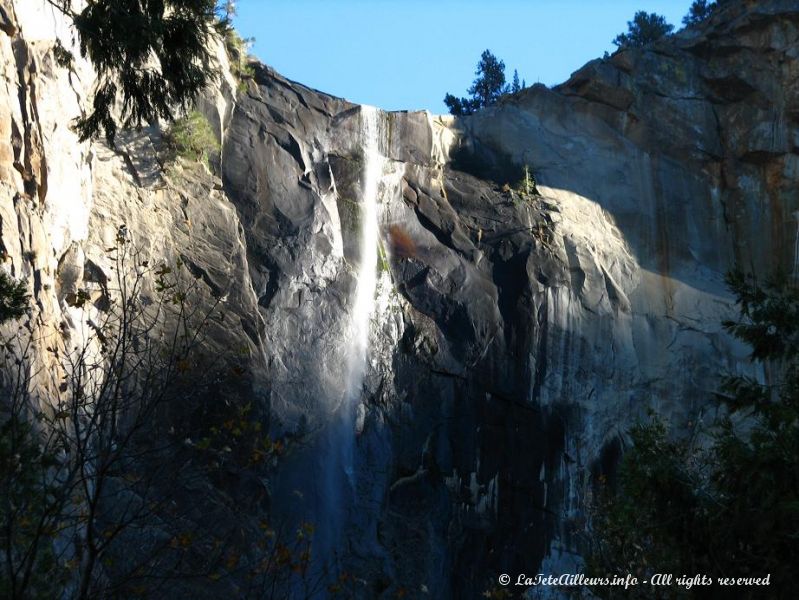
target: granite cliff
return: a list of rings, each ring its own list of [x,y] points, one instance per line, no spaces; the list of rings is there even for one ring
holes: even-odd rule
[[[199,104],[221,140],[221,154],[211,170],[184,165],[178,174],[162,169],[158,126],[124,134],[114,151],[100,142],[80,144],[68,125],[84,105],[93,79],[90,66],[79,61],[71,72],[57,65],[53,51],[56,35],[68,40],[66,25],[39,1],[1,0],[0,5],[0,239],[6,271],[29,282],[35,308],[27,327],[42,335],[35,359],[47,364],[46,339],[80,329],[83,314],[64,299],[79,288],[98,298],[110,266],[105,250],[122,224],[151,260],[180,257],[196,274],[208,298],[223,297],[230,319],[208,339],[218,348],[246,346],[247,395],[271,413],[276,435],[306,435],[309,443],[287,458],[269,488],[273,510],[318,522],[320,549],[359,579],[359,597],[479,597],[501,573],[577,571],[593,477],[610,471],[622,451],[626,429],[651,407],[682,429],[703,418],[721,374],[750,370],[745,350],[721,329],[721,318],[735,314],[723,275],[736,263],[761,271],[795,267],[799,174],[799,9],[792,0],[736,1],[700,27],[686,29],[643,50],[628,50],[589,63],[554,90],[535,85],[474,116],[456,119],[419,112],[384,113],[314,91],[259,64],[241,87],[227,73]],[[362,366],[352,369],[353,315],[364,264],[377,270],[368,311],[368,343]],[[365,204],[375,201],[379,244],[363,245]],[[378,174],[371,200],[365,196],[369,172]],[[525,189],[524,166],[534,175],[536,190]]]

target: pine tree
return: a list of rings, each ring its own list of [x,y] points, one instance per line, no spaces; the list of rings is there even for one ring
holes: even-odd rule
[[[476,72],[476,78],[468,91],[472,98],[478,102],[480,107],[484,107],[492,105],[502,96],[508,92],[508,89],[505,78],[505,66],[504,61],[498,59],[489,50],[485,50],[482,54]]]
[[[683,23],[685,26],[689,26],[697,24],[708,18],[711,14],[715,6],[715,2],[708,2],[708,0],[694,0],[689,10],[689,12],[683,19]]]
[[[453,115],[466,115],[471,114],[478,108],[472,100],[465,98],[459,98],[447,93],[444,99],[445,104]]]
[[[673,31],[674,26],[666,22],[665,17],[652,13],[648,13],[644,11],[638,11],[634,16],[633,20],[628,22],[628,32],[620,34],[613,40],[613,44],[622,49],[643,47],[657,40]]]
[[[489,50],[485,50],[482,54],[475,73],[476,77],[472,85],[467,91],[471,98],[459,98],[447,93],[444,100],[452,115],[468,115],[481,108],[493,105],[503,96],[511,92],[511,87],[505,83],[505,65],[503,61],[498,59]]]
[[[521,85],[519,79],[518,72],[515,68],[511,86],[511,93],[516,93],[523,89]]]
[[[125,0],[92,0],[77,12],[71,0],[46,0],[72,20],[82,56],[89,59],[97,73],[91,111],[75,121],[81,140],[97,137],[102,132],[112,146],[119,127],[136,127],[162,119],[172,120],[175,109],[185,110],[216,75],[209,49],[211,37],[227,28],[225,6],[218,7],[216,0]],[[72,56],[61,47],[61,64],[70,64]],[[235,10],[234,2],[227,2],[228,8]]]

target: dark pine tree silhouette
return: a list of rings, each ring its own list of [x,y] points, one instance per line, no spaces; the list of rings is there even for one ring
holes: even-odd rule
[[[505,63],[492,54],[489,50],[485,50],[482,54],[475,73],[476,78],[467,92],[472,97],[468,98],[458,98],[448,93],[443,100],[452,114],[459,115],[469,114],[481,108],[495,104],[502,96],[510,92],[512,88],[507,85],[505,77]]]
[[[684,17],[682,22],[685,26],[689,26],[697,24],[708,18],[711,14],[715,6],[715,2],[710,2],[707,0],[694,0],[689,10],[689,13]]]
[[[674,26],[668,23],[663,16],[643,11],[638,11],[634,16],[633,20],[628,22],[628,32],[619,34],[612,42],[621,49],[632,48],[641,48],[657,40],[673,31]]]
[[[516,93],[523,89],[519,79],[518,72],[515,68],[514,73],[510,90],[512,93]]]
[[[500,97],[508,92],[505,77],[505,62],[496,58],[489,50],[485,50],[482,54],[476,72],[476,78],[468,91],[472,98],[478,101],[480,107],[490,106],[495,103]]]

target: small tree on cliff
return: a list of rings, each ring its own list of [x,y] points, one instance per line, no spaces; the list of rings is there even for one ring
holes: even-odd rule
[[[713,441],[709,447],[675,436],[660,419],[632,428],[632,447],[624,456],[615,489],[605,490],[594,518],[593,566],[598,573],[650,575],[654,572],[701,573],[716,577],[763,577],[770,574],[769,597],[790,597],[795,591],[793,566],[799,563],[799,362],[799,290],[794,283],[781,276],[763,285],[740,273],[732,273],[728,279],[740,305],[741,319],[724,323],[725,328],[752,347],[752,360],[769,364],[771,372],[782,374],[769,386],[747,377],[731,377],[725,381],[720,397],[731,412],[706,433]],[[597,595],[614,597],[611,589],[597,589]],[[651,597],[651,589],[642,589],[637,597]],[[707,598],[699,588],[691,591]]]
[[[210,49],[210,40],[215,33],[223,33],[228,24],[225,16],[235,6],[229,1],[220,6],[213,0],[165,0],[157,2],[146,0],[96,0],[89,2],[79,11],[74,10],[73,0],[45,0],[72,20],[82,56],[89,59],[98,74],[90,112],[76,120],[76,127],[82,141],[103,134],[112,146],[119,126],[134,127],[161,119],[172,120],[175,108],[187,110],[198,95],[216,75]],[[72,56],[59,44],[56,54],[62,64],[70,64]]]
[[[518,71],[514,68],[514,73],[512,81],[510,88],[510,93],[516,93],[522,90],[523,88],[518,75]]]
[[[510,87],[506,84],[505,73],[505,63],[492,54],[489,50],[485,50],[482,54],[475,73],[476,77],[472,85],[467,91],[471,98],[459,98],[447,93],[444,99],[444,103],[453,115],[461,115],[470,114],[481,108],[493,105],[504,95],[510,92]]]
[[[644,11],[638,11],[634,16],[633,20],[628,22],[628,32],[619,34],[612,42],[620,49],[633,48],[641,48],[659,39],[673,31],[674,26],[666,22],[666,18],[655,13],[648,13]]]

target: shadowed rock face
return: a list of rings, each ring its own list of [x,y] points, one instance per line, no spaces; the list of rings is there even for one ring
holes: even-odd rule
[[[360,597],[391,597],[404,588],[410,597],[472,598],[491,588],[498,573],[567,572],[580,551],[590,475],[611,469],[627,428],[650,406],[662,411],[680,428],[701,413],[724,371],[746,371],[746,351],[721,331],[720,320],[734,314],[722,276],[736,261],[764,273],[777,266],[793,268],[799,169],[799,11],[791,1],[734,2],[704,25],[638,50],[591,62],[553,91],[537,85],[462,121],[416,113],[382,113],[380,149],[401,184],[380,205],[382,247],[388,259],[378,290],[354,444],[352,490],[342,516],[341,567],[363,579]],[[193,171],[177,182],[162,178],[156,158],[157,132],[122,138],[122,151],[78,143],[60,121],[83,103],[92,77],[87,65],[80,87],[52,62],[52,42],[31,4],[0,0],[0,50],[6,75],[0,90],[0,213],[7,268],[36,282],[33,292],[43,329],[71,316],[59,290],[93,285],[105,267],[102,249],[123,221],[151,256],[182,256],[213,298],[224,294],[234,323],[210,337],[215,349],[244,344],[251,398],[273,411],[277,431],[323,431],[340,395],[348,326],[361,250],[357,244],[364,158],[360,107],[299,85],[262,66],[235,99],[228,79],[201,103],[223,138],[219,179]],[[283,473],[272,492],[277,507],[299,480]],[[524,165],[535,175],[538,194],[521,194]],[[285,470],[321,464],[321,456],[305,453]]]

